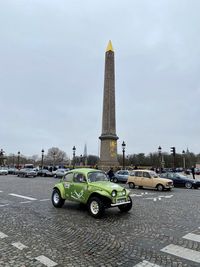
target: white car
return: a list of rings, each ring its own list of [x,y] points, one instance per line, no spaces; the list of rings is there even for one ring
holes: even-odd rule
[[[54,172],[53,173],[55,178],[61,178],[67,173],[69,169],[66,169],[60,168],[58,169]]]
[[[8,170],[3,168],[0,168],[0,175],[7,175],[8,174]]]

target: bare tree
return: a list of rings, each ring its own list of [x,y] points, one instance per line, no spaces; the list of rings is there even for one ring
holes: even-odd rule
[[[68,158],[65,152],[56,147],[51,147],[53,148],[48,149],[47,155],[45,157],[45,162],[49,164],[54,166],[57,165],[62,165],[67,164],[68,160]]]

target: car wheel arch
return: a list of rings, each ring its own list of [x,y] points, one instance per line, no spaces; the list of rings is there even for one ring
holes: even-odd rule
[[[59,191],[62,198],[65,199],[65,194],[64,189],[60,186],[55,186],[54,185],[53,190],[58,190]]]
[[[90,199],[96,197],[102,200],[105,205],[111,204],[111,199],[107,196],[103,195],[98,192],[93,192],[89,197],[87,200],[87,203],[89,203]]]

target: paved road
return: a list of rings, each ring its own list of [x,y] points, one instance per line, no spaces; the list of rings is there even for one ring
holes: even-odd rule
[[[127,267],[140,266],[153,267],[165,266],[176,267],[196,267],[200,265],[200,190],[175,189],[170,192],[159,192],[152,190],[141,190],[137,189],[131,190],[131,196],[133,200],[133,207],[130,213],[122,215],[117,208],[107,210],[105,216],[101,219],[94,219],[78,204],[66,202],[63,208],[57,209],[52,206],[50,199],[52,186],[57,180],[53,178],[22,178],[11,176],[0,176],[0,267],[31,267],[58,266],[62,267],[75,266],[102,266],[113,267],[120,266]]]

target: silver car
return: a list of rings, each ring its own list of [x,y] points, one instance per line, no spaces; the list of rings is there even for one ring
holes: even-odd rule
[[[61,178],[66,174],[69,169],[60,168],[58,169],[54,172],[54,177],[57,178]]]
[[[115,173],[113,178],[111,178],[111,181],[116,182],[114,183],[121,182],[127,182],[128,178],[128,177],[130,174],[131,173],[127,170],[120,170]]]
[[[8,174],[8,170],[4,168],[0,168],[0,175],[7,175]]]
[[[26,168],[22,169],[20,169],[17,175],[19,176],[17,177],[36,177],[37,176],[37,172],[32,169]]]

